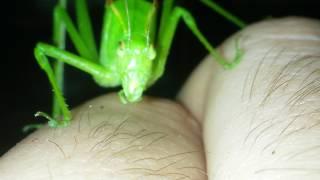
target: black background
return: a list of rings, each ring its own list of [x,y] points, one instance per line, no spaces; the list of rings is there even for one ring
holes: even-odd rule
[[[9,3],[0,2],[2,20],[1,25],[1,70],[0,68],[1,76],[1,96],[0,111],[1,115],[0,128],[0,156],[26,135],[21,132],[23,125],[37,122],[33,115],[38,110],[50,112],[51,100],[51,90],[46,76],[40,69],[33,56],[33,49],[37,41],[51,42],[51,28],[52,10],[56,0],[16,0]],[[154,86],[145,93],[150,95],[164,97],[173,99],[181,86],[193,69],[207,53],[202,46],[186,27],[183,23],[180,23],[168,61],[165,76]],[[261,20],[268,17],[281,17],[291,15],[296,15],[316,18],[320,17],[318,1],[306,0],[215,0],[220,4],[249,23]],[[190,10],[197,20],[201,29],[211,42],[215,45],[217,45],[238,29],[236,27],[201,4],[196,0],[177,0],[178,4]],[[68,104],[73,107],[89,99],[110,91],[99,87],[95,84],[89,76],[77,70],[68,67],[66,70],[67,74],[66,81],[67,86],[65,95],[67,99]],[[96,39],[99,39],[101,26],[104,0],[90,0],[90,12],[96,33]],[[73,4],[69,2],[69,9],[72,14],[73,11]]]

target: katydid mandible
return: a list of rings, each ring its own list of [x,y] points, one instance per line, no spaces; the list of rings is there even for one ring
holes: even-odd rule
[[[236,46],[236,55],[232,61],[228,61],[218,53],[214,47],[209,43],[197,27],[196,22],[192,15],[185,9],[174,5],[174,0],[162,0],[162,12],[158,12],[157,1],[139,0],[107,0],[105,6],[105,11],[103,23],[103,28],[101,36],[100,50],[98,51],[95,42],[87,6],[85,0],[76,0],[77,27],[74,25],[66,10],[66,0],[60,0],[54,11],[54,45],[43,43],[38,43],[35,48],[35,57],[38,63],[47,75],[54,92],[53,114],[50,116],[45,113],[41,112],[36,113],[36,116],[43,116],[49,120],[48,125],[51,127],[65,127],[69,125],[72,117],[71,113],[63,97],[63,63],[70,65],[83,71],[91,75],[98,85],[105,87],[123,86],[118,95],[123,103],[131,103],[140,101],[144,91],[158,80],[164,72],[167,58],[178,23],[181,19],[210,53],[219,64],[228,69],[235,67],[241,61],[242,51]],[[222,8],[214,2],[210,0],[199,0],[205,5],[226,18],[242,29],[245,25],[243,22]],[[65,42],[65,35],[69,36],[78,53],[76,54],[64,50]],[[55,64],[53,68],[48,60],[55,60]],[[155,21],[160,14],[160,23]]]

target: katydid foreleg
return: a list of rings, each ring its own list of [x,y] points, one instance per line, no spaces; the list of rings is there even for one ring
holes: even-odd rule
[[[42,112],[36,114],[43,116],[49,120],[48,124],[51,127],[63,127],[67,126],[70,122],[71,118],[71,113],[63,97],[61,90],[58,85],[51,66],[47,57],[50,57],[55,60],[61,61],[67,64],[77,68],[91,75],[98,80],[102,78],[105,83],[107,82],[111,86],[118,85],[117,74],[116,74],[104,67],[91,61],[68,52],[60,49],[51,45],[42,43],[38,43],[35,49],[35,56],[38,63],[41,67],[46,73],[53,88],[54,95],[57,99],[57,101],[60,107],[62,112],[63,118],[61,121],[56,118],[52,118],[48,115]],[[106,84],[103,85],[107,86]]]
[[[54,44],[60,49],[65,49],[65,31],[67,31],[69,35],[71,40],[75,46],[79,54],[83,57],[89,58],[92,61],[98,61],[98,57],[96,48],[91,27],[91,23],[88,14],[87,8],[85,4],[85,0],[76,0],[77,20],[79,28],[79,32],[77,31],[70,18],[66,11],[66,0],[60,0],[54,11],[54,21],[53,36]],[[36,59],[39,64],[46,73],[53,88],[54,93],[53,98],[53,106],[52,117],[42,112],[35,113],[39,116],[43,116],[49,120],[49,124],[51,127],[62,126],[67,126],[71,118],[71,114],[63,97],[63,84],[64,66],[63,64],[64,60],[59,59],[60,57],[56,56],[50,56],[56,58],[53,69],[52,69],[47,57],[46,56],[46,52],[48,52],[48,49],[53,49],[44,45],[38,44],[35,50]],[[59,119],[63,117],[63,121],[58,121],[55,119]],[[27,126],[28,128],[33,126]]]
[[[64,102],[62,95],[64,88],[64,65],[63,61],[55,61],[53,64],[53,70],[50,66],[50,64],[46,63],[47,59],[46,57],[42,57],[42,55],[38,53],[38,58],[45,59],[43,66],[48,74],[49,79],[55,81],[55,86],[54,88],[56,93],[52,96],[52,116],[50,116],[45,113],[41,112],[37,112],[34,116],[43,116],[51,122],[50,125],[53,125],[55,120],[67,114],[67,120],[70,115],[69,111],[66,113],[67,108],[63,104],[61,107],[61,102]],[[66,9],[67,4],[67,0],[59,0],[57,5],[55,7],[53,17],[53,44],[60,49],[65,49],[66,39],[66,33],[65,24],[61,21],[59,9]],[[40,124],[29,124],[31,125],[26,125],[23,129],[24,132],[27,132],[32,129],[37,129],[43,126]]]
[[[65,49],[65,36],[67,31],[69,35],[79,54],[84,57],[97,61],[98,57],[97,49],[95,43],[94,39],[87,7],[84,0],[77,0],[76,5],[77,23],[79,28],[79,32],[77,31],[68,14],[66,11],[66,0],[59,0],[59,2],[56,6],[54,10],[54,20],[53,37],[54,45],[61,49]],[[64,67],[62,61],[56,61],[54,64],[54,74],[59,88],[63,93]],[[52,114],[53,118],[57,118],[61,115],[61,111],[60,106],[55,95],[53,95],[53,109]]]

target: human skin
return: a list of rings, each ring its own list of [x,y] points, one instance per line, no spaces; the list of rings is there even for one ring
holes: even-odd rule
[[[44,127],[30,135],[14,147],[0,159],[0,179],[7,180],[22,179],[26,180],[57,179],[124,180],[131,179],[144,180],[183,179],[200,180],[204,179],[221,180],[315,180],[320,178],[320,62],[320,25],[318,21],[301,18],[285,18],[281,19],[264,21],[250,26],[230,38],[220,47],[221,53],[230,60],[234,55],[236,38],[245,54],[240,65],[232,70],[224,70],[210,58],[204,60],[190,77],[178,96],[178,103],[162,99],[147,97],[141,102],[136,104],[123,105],[114,93],[91,100],[73,110],[73,120],[70,127],[55,129]]]
[[[180,93],[179,98],[198,120],[202,125],[207,164],[208,179],[221,180],[313,180],[320,179],[320,26],[319,21],[302,18],[293,17],[274,20],[268,20],[250,26],[235,35],[222,45],[221,50],[227,57],[231,57],[234,52],[234,38],[238,37],[240,46],[245,53],[241,64],[231,71],[224,70],[209,58],[204,61],[193,74]]]

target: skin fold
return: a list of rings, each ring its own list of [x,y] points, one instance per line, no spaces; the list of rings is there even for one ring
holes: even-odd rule
[[[237,33],[222,44],[219,51],[226,57],[233,57],[235,50],[235,39],[239,40],[239,45],[245,53],[244,58],[238,67],[232,70],[225,70],[210,58],[206,58],[195,70],[178,95],[178,103],[162,99],[146,97],[141,103],[122,105],[115,93],[93,99],[76,108],[72,111],[74,118],[69,127],[56,129],[45,127],[33,133],[15,146],[0,159],[0,179],[7,180],[23,179],[27,180],[58,179],[94,180],[107,179],[125,180],[129,179],[146,180],[178,179],[205,180],[315,180],[320,178],[320,62],[320,23],[314,20],[296,17],[264,21],[254,24]]]

